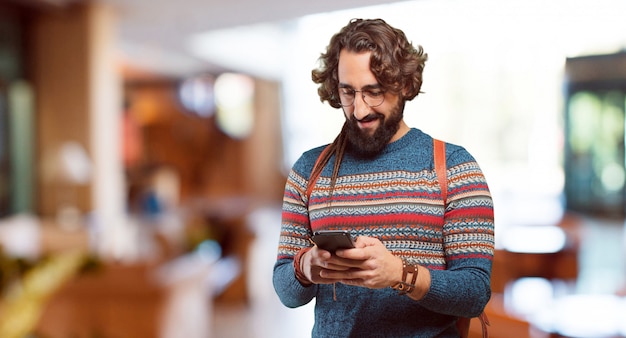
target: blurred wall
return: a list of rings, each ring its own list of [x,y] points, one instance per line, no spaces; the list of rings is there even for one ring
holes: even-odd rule
[[[113,170],[122,169],[117,147],[119,136],[117,122],[120,114],[119,81],[115,75],[113,53],[114,45],[114,21],[111,12],[105,7],[95,4],[88,3],[56,9],[35,10],[30,28],[30,71],[35,90],[36,112],[38,183],[38,211],[43,216],[53,216],[62,204],[72,204],[83,212],[99,209],[122,209],[118,198],[121,191],[121,174],[116,175]],[[78,184],[65,180],[62,165],[59,161],[59,151],[66,142],[74,142],[84,149],[93,168],[89,181]]]

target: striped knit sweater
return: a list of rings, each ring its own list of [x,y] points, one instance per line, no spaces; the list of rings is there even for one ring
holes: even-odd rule
[[[346,154],[342,163],[332,197],[328,197],[333,159],[327,165],[316,183],[308,201],[305,193],[310,173],[323,146],[304,153],[294,165],[287,179],[284,195],[281,232],[273,278],[274,287],[283,304],[289,307],[298,307],[316,299],[313,337],[458,337],[454,324],[457,317],[473,317],[479,315],[490,298],[490,277],[494,243],[493,205],[486,181],[476,161],[464,148],[450,144],[446,145],[448,191],[448,202],[444,212],[443,202],[434,167],[432,138],[417,129],[412,129],[404,137],[388,145],[379,156],[371,160],[358,159]],[[390,288],[375,290],[336,283],[337,300],[333,300],[333,285],[302,286],[295,277],[293,259],[299,250],[311,245],[308,238],[317,229],[347,229],[355,236],[369,236],[379,238],[388,249],[408,262],[425,266],[431,273],[431,288],[419,302],[400,295]]]

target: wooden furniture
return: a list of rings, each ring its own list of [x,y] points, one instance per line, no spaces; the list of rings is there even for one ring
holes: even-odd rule
[[[500,293],[504,293],[507,285],[510,282],[523,277],[541,277],[551,280],[555,279],[570,280],[576,279],[578,272],[578,252],[575,250],[564,250],[553,253],[521,253],[511,252],[504,250],[496,250],[494,258],[491,283],[493,292]]]
[[[107,264],[94,271],[80,274],[59,291],[48,303],[38,326],[38,332],[42,337],[57,338],[73,337],[78,338],[100,337],[107,338],[137,337],[146,338],[174,338],[178,337],[197,338],[206,338],[212,335],[212,312],[213,294],[209,278],[212,262],[198,256],[190,255],[165,264]]]
[[[164,302],[166,292],[148,277],[151,267],[144,265],[127,266],[121,265],[108,265],[99,270],[81,275],[71,281],[50,300],[39,324],[38,330],[42,336],[51,337],[88,337],[92,336],[111,337],[157,337],[159,312]]]

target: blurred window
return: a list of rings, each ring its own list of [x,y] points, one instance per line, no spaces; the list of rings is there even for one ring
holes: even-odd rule
[[[626,71],[621,74],[612,66],[617,62],[626,62],[626,53],[620,54],[570,59],[567,66],[570,76],[566,106],[566,120],[565,191],[567,208],[575,211],[612,217],[622,217],[626,215],[625,183],[626,179],[625,160],[625,145]],[[594,69],[593,75],[585,75],[588,69]]]

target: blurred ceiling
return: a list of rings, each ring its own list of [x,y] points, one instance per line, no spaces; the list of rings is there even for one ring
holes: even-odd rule
[[[177,76],[202,71],[220,70],[221,66],[194,56],[188,45],[189,39],[196,35],[213,31],[265,23],[276,23],[290,20],[307,15],[366,6],[389,3],[385,0],[321,0],[309,1],[287,0],[97,0],[113,7],[119,15],[119,24],[118,31],[121,51],[124,59],[128,65],[167,75]],[[21,0],[28,2],[51,6],[63,6],[83,0]]]

